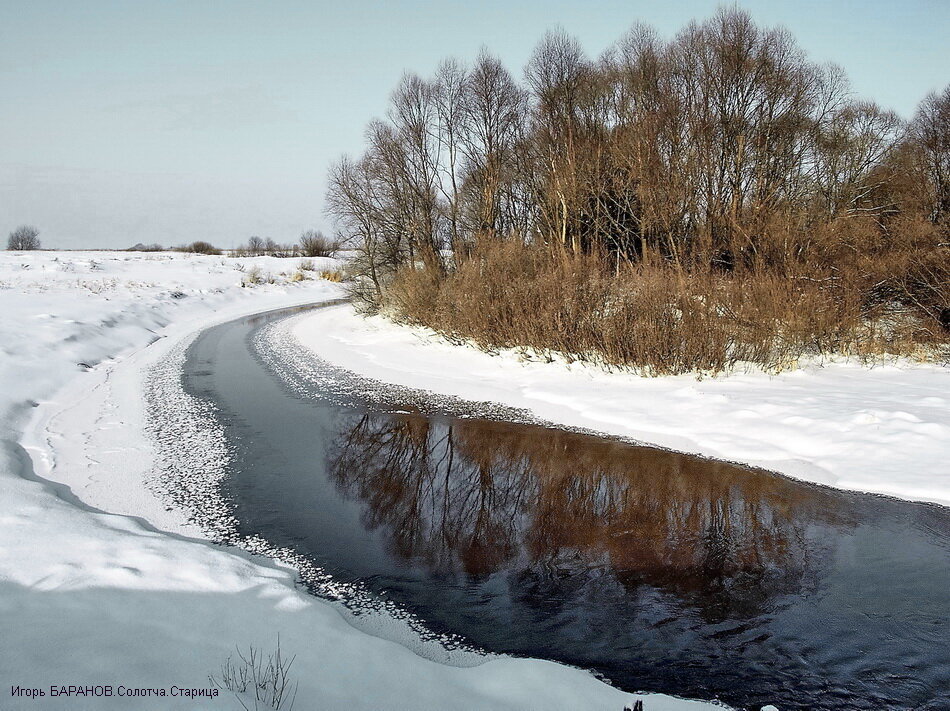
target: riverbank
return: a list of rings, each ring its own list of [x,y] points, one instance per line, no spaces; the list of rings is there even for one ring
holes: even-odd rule
[[[647,378],[576,363],[528,360],[514,350],[491,355],[465,345],[454,345],[426,329],[401,326],[381,317],[362,318],[349,306],[340,306],[286,321],[285,331],[316,356],[369,378],[478,402],[489,401],[524,409],[545,421],[617,435],[643,443],[767,468],[798,479],[845,489],[950,506],[950,475],[946,444],[950,439],[950,368],[898,360],[871,367],[848,361],[815,362],[788,373],[773,376],[756,370],[702,380],[690,375]]]
[[[262,258],[239,260],[191,255],[41,252],[0,254],[0,386],[0,619],[4,619],[0,655],[0,706],[11,709],[66,708],[237,708],[236,698],[175,694],[183,688],[212,691],[208,680],[238,648],[274,652],[278,634],[283,655],[296,655],[291,675],[299,684],[296,708],[349,708],[621,709],[634,698],[573,668],[536,660],[494,658],[478,666],[456,668],[421,658],[402,646],[351,627],[333,607],[298,590],[295,571],[237,550],[212,546],[189,525],[183,512],[172,510],[146,488],[153,452],[144,432],[143,373],[197,333],[214,324],[264,310],[332,299],[341,293],[338,285],[311,279],[297,282],[278,274],[294,268],[293,260]],[[645,694],[646,711],[689,711],[712,706]],[[252,267],[275,274],[274,282],[245,288],[243,275]],[[92,697],[53,696],[51,686],[93,687]],[[117,697],[119,687],[166,693]],[[44,691],[41,698],[16,689]],[[114,696],[97,695],[109,686]]]

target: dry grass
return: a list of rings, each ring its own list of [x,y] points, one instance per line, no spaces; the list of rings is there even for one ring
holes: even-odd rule
[[[741,272],[689,271],[661,262],[629,264],[618,269],[591,255],[574,256],[513,241],[481,243],[449,273],[440,276],[420,268],[400,270],[384,296],[383,308],[399,321],[431,327],[454,340],[471,342],[486,350],[517,347],[610,366],[631,367],[652,375],[726,371],[745,361],[776,371],[791,368],[804,356],[840,354],[871,358],[886,354],[934,358],[947,356],[950,333],[940,324],[938,304],[950,304],[950,255],[947,250],[896,249],[881,253],[865,244],[847,260],[839,238],[832,253],[819,261],[783,264],[781,268],[758,266]]]
[[[326,280],[334,282],[342,282],[344,279],[344,273],[340,270],[326,270],[320,272],[320,278]]]
[[[242,280],[242,286],[252,286],[262,284],[272,284],[276,282],[276,278],[272,273],[263,271],[259,266],[253,266],[244,273]]]

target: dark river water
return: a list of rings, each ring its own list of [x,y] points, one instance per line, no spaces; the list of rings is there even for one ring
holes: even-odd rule
[[[590,669],[621,688],[721,700],[743,710],[774,702],[780,709],[950,709],[950,509],[837,491],[793,481],[770,473],[557,429],[472,418],[437,407],[419,409],[397,401],[370,406],[292,390],[267,367],[253,346],[253,334],[273,316],[230,323],[206,332],[189,349],[183,378],[189,393],[214,402],[235,457],[223,488],[243,535],[255,534],[307,557],[341,581],[354,581],[416,614],[433,632],[457,634],[482,649],[557,660]]]

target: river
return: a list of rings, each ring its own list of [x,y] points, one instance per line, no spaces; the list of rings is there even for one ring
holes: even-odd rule
[[[383,397],[340,396],[315,385],[291,388],[260,353],[259,329],[291,313],[278,312],[213,327],[189,346],[182,377],[187,392],[211,405],[233,455],[220,491],[241,536],[256,536],[310,561],[340,581],[352,583],[411,612],[435,633],[456,635],[484,650],[550,659],[589,669],[621,688],[719,700],[746,710],[772,703],[783,709],[950,709],[950,509],[809,485],[768,472],[532,423],[513,423],[479,416],[479,408],[434,399],[430,404],[389,389]]]

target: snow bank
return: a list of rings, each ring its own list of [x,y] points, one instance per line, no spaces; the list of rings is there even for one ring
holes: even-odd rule
[[[644,378],[624,373],[611,373],[581,364],[527,362],[512,351],[493,356],[469,347],[452,345],[424,329],[401,327],[381,317],[361,318],[347,305],[301,316],[287,322],[284,328],[315,355],[366,377],[479,402],[490,401],[524,409],[547,421],[604,432],[667,448],[760,466],[801,479],[840,488],[950,505],[950,368],[906,363],[868,367],[846,362],[816,364],[777,377],[755,372],[700,380],[692,376]]]
[[[274,273],[294,270],[293,260],[225,258],[167,254],[38,252],[0,254],[0,709],[78,708],[93,709],[237,708],[236,699],[181,696],[175,689],[209,690],[208,674],[216,674],[236,646],[273,652],[278,634],[284,655],[297,655],[291,674],[300,684],[295,708],[360,709],[621,709],[634,698],[604,684],[585,672],[542,661],[496,658],[474,667],[453,667],[422,659],[404,647],[354,629],[330,605],[298,591],[293,571],[242,552],[210,545],[143,485],[153,455],[142,430],[141,373],[190,335],[210,324],[268,309],[336,298],[339,286],[312,278],[298,283],[279,276],[275,283],[243,288],[241,268]],[[711,705],[645,695],[646,711],[691,711]],[[94,696],[52,696],[51,686],[91,687]],[[119,689],[142,689],[142,695],[119,697]]]

